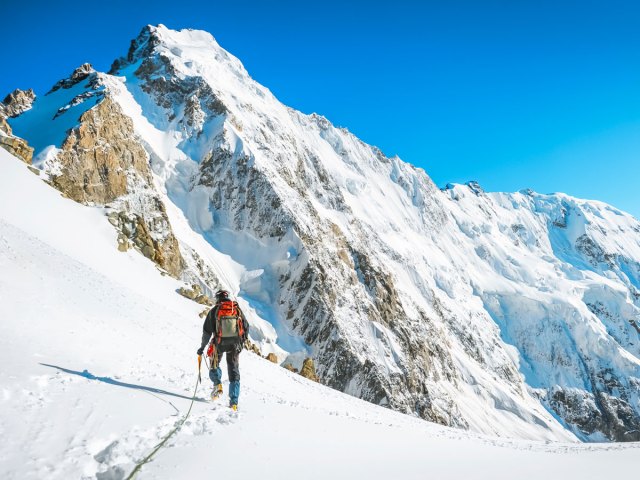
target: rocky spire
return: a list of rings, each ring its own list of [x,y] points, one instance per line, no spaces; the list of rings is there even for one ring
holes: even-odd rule
[[[55,84],[47,94],[47,95],[62,88],[68,89],[85,79],[95,72],[95,71],[91,64],[87,63],[84,63],[73,71],[71,75],[67,78],[59,81]]]
[[[25,111],[30,109],[36,97],[35,92],[31,89],[26,90],[16,89],[5,97],[5,98],[0,106],[0,116],[4,115],[5,117],[10,118],[16,117]]]
[[[145,25],[137,37],[131,40],[130,46],[126,57],[120,57],[114,61],[109,71],[109,74],[114,74],[123,67],[130,64],[143,57],[149,56],[155,47],[160,43],[160,39],[157,33],[157,26]]]
[[[26,163],[31,165],[34,150],[25,140],[14,135],[11,128],[5,119],[17,116],[31,108],[36,96],[32,89],[24,90],[17,89],[5,97],[0,106],[0,146]]]

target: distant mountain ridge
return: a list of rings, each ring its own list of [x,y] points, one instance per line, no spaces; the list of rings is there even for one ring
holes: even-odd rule
[[[161,26],[146,26],[107,75],[84,65],[42,97],[26,102],[20,93],[5,101],[0,126],[4,138],[25,139],[33,149],[33,163],[47,181],[77,202],[102,208],[118,232],[118,249],[138,249],[165,273],[210,291],[222,286],[236,292],[253,319],[252,337],[265,352],[277,353],[280,362],[298,364],[303,354],[314,356],[321,382],[363,399],[436,422],[491,434],[539,439],[640,441],[640,221],[604,203],[525,191],[511,194],[486,192],[476,183],[438,189],[424,171],[383,153],[318,115],[306,115],[282,105],[268,90],[251,79],[239,60],[220,47],[209,33],[191,30],[174,31]]]

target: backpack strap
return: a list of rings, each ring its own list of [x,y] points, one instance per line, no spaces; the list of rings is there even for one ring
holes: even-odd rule
[[[214,343],[219,345],[221,340],[221,332],[220,325],[218,320],[219,308],[219,304],[216,304],[213,308],[212,314],[213,330],[213,337],[212,339]]]
[[[243,319],[243,315],[242,315],[239,307],[237,302],[234,301],[234,307],[236,311],[237,315],[238,334],[241,339],[243,339],[245,334],[244,324]]]
[[[218,304],[216,311],[216,342],[219,346],[222,340],[222,330],[220,320],[220,309]]]

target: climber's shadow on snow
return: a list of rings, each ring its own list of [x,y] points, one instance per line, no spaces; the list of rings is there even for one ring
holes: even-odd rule
[[[192,397],[183,395],[152,387],[122,382],[113,379],[109,377],[98,377],[92,374],[87,370],[77,371],[50,364],[40,363],[40,365],[56,369],[63,372],[83,377],[90,380],[94,380],[108,384],[128,388],[145,391],[150,393],[170,396],[192,401]],[[206,400],[202,398],[196,397],[194,401],[201,402],[206,402]]]

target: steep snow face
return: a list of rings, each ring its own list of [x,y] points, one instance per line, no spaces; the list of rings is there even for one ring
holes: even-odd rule
[[[575,433],[582,438],[598,440],[603,437],[624,440],[636,439],[638,422],[638,382],[640,350],[640,309],[637,281],[640,225],[636,219],[600,202],[588,202],[561,195],[541,195],[530,192],[511,194],[475,194],[462,185],[447,190],[452,200],[453,214],[473,245],[482,270],[469,271],[470,283],[499,327],[503,341],[519,350],[516,359],[528,385],[536,389],[544,404],[570,424]],[[604,420],[608,416],[619,419],[612,424]]]
[[[148,154],[155,180],[182,250],[197,251],[223,284],[239,294],[256,319],[272,324],[251,335],[264,336],[267,345],[277,332],[281,360],[288,351],[294,364],[301,355],[314,355],[322,382],[358,397],[439,422],[494,434],[550,439],[575,439],[565,426],[582,439],[639,440],[639,333],[640,226],[635,219],[599,202],[586,202],[560,195],[543,196],[533,193],[485,194],[477,184],[454,185],[441,192],[423,171],[386,155],[317,115],[305,115],[284,106],[266,89],[252,80],[237,59],[223,50],[208,33],[188,30],[176,32],[162,26],[145,28],[132,43],[128,56],[115,62],[110,75],[100,74],[108,96],[132,119],[135,132]]]

